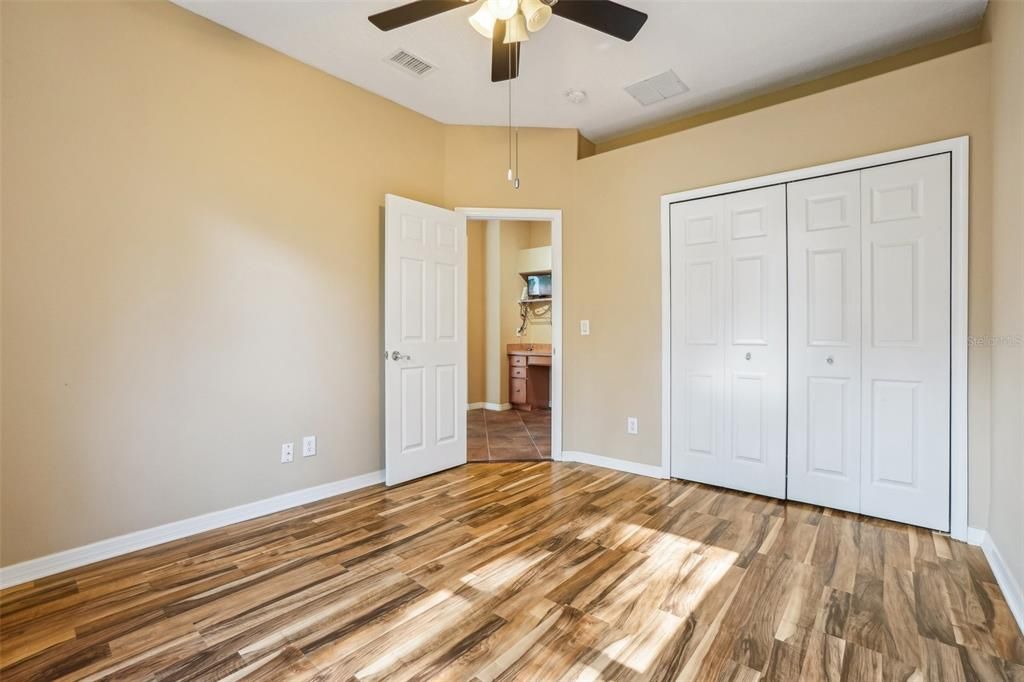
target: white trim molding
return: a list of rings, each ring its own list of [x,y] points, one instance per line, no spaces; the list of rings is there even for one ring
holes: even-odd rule
[[[968,288],[969,182],[969,138],[964,136],[887,152],[665,195],[661,196],[662,337],[662,466],[666,472],[671,472],[671,299],[670,208],[673,203],[851,171],[945,153],[951,154],[951,319],[950,532],[953,539],[968,541],[969,453],[968,448]]]
[[[562,211],[557,209],[498,208],[456,207],[455,211],[465,216],[467,220],[540,221],[550,222],[551,228],[552,266],[552,347],[551,385],[550,389],[552,418],[551,449],[552,460],[563,461],[562,445],[563,437],[563,410],[562,391],[563,345],[562,321],[563,317],[562,276]]]
[[[384,482],[384,470],[379,470],[349,478],[287,493],[249,503],[130,533],[0,568],[0,590],[9,587],[157,545],[324,499]]]
[[[506,411],[511,409],[511,404],[509,403],[500,404],[487,402],[477,402],[467,404],[467,410],[482,409],[493,411]]]
[[[980,546],[991,568],[1005,600],[1013,615],[1020,630],[1024,633],[1024,592],[1011,571],[991,537],[986,531],[974,528],[968,528],[968,540],[970,544]]]
[[[563,451],[563,461],[570,462],[576,462],[648,477],[662,479],[668,478],[668,470],[659,466],[639,463],[577,451]]]

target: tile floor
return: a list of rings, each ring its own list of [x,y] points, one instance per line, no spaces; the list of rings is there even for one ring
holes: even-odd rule
[[[474,462],[528,460],[549,460],[551,452],[551,413],[547,410],[528,412],[509,410],[501,412],[477,409],[468,411],[467,418],[468,444],[468,461]]]

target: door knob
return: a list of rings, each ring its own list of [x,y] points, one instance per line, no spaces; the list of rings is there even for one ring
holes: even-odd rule
[[[745,359],[749,361],[751,358],[752,357],[750,352],[747,352],[745,355]]]
[[[834,364],[834,358],[833,356],[829,356],[826,358],[826,362],[830,365]]]
[[[405,360],[409,360],[411,359],[410,355],[403,355],[397,350],[392,353],[391,357],[393,361]]]

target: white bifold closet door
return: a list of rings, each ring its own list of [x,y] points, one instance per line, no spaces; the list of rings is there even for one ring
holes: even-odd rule
[[[863,514],[949,531],[950,457],[951,274],[950,157],[946,154],[863,170],[861,176],[862,322],[863,328],[861,510]]]
[[[671,472],[676,477],[772,496],[786,497],[786,203],[784,186],[775,186],[674,204],[670,213],[672,337],[671,360],[672,379]]]
[[[949,529],[950,401],[950,156],[941,155],[789,184],[789,285],[790,289],[789,360],[789,496],[794,499],[942,530]]]
[[[851,511],[860,510],[861,390],[861,266],[860,171],[856,171],[788,184],[789,316],[789,398],[788,489],[790,499]]]

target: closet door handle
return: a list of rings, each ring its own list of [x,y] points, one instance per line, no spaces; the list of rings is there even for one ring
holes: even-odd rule
[[[826,362],[830,365],[834,364],[834,358],[833,356],[829,356],[826,358]]]

